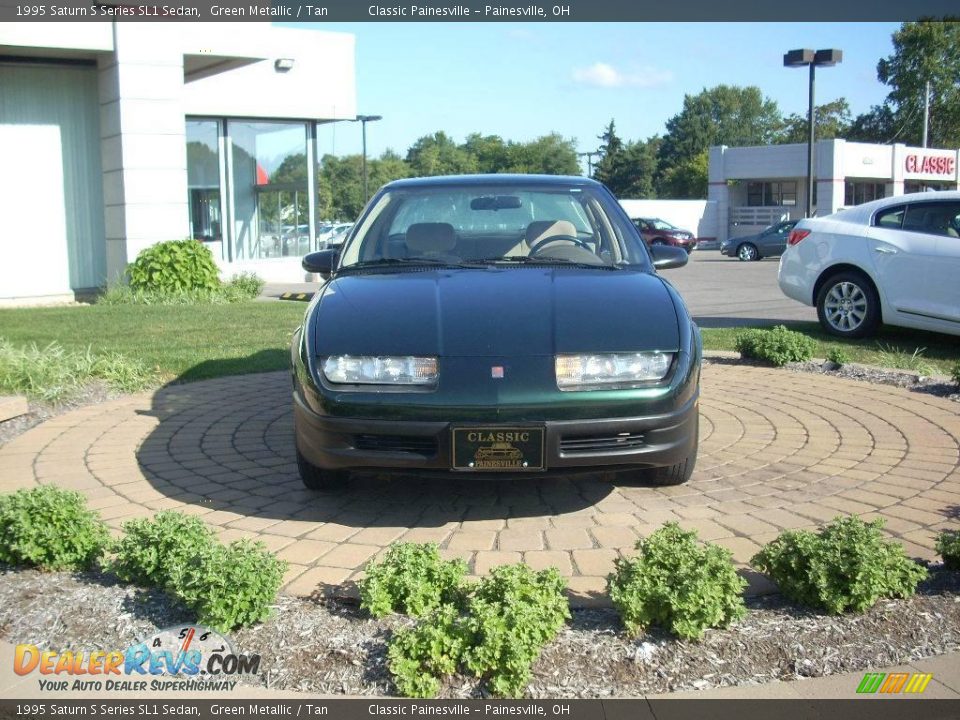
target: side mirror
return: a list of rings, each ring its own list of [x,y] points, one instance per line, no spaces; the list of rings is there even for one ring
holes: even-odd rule
[[[302,261],[302,266],[305,271],[318,274],[325,278],[329,277],[333,270],[337,262],[339,255],[339,251],[327,249],[307,254]]]
[[[684,249],[677,247],[665,245],[654,245],[649,248],[653,261],[654,268],[659,270],[683,267],[689,262],[689,255]]]

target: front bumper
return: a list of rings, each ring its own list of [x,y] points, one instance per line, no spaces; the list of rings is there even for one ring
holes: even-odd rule
[[[351,419],[318,415],[308,407],[296,390],[293,394],[297,448],[308,461],[321,468],[455,476],[514,477],[521,473],[452,470],[452,430],[459,423],[397,420]],[[650,416],[603,419],[550,421],[527,424],[545,428],[544,470],[521,474],[528,477],[582,472],[613,471],[665,466],[679,463],[693,453],[698,435],[698,394],[694,393],[683,406],[670,413]]]

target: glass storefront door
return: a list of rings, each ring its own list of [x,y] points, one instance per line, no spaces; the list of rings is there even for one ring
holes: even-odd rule
[[[310,207],[307,153],[308,125],[302,122],[262,122],[228,120],[227,129],[231,144],[230,178],[233,204],[232,230],[233,257],[237,259],[257,259],[300,256],[310,251]]]
[[[216,258],[228,259],[223,241],[223,233],[221,194],[221,167],[219,146],[220,124],[217,120],[187,120],[186,125],[188,189],[190,227],[191,237],[209,244]]]

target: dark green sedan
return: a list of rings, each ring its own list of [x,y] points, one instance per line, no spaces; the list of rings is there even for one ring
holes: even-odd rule
[[[679,484],[690,478],[697,457],[701,347],[699,332],[678,293],[655,270],[686,264],[686,251],[668,246],[647,247],[611,193],[601,183],[578,177],[489,175],[399,180],[385,186],[373,197],[341,249],[308,254],[302,265],[326,280],[311,302],[292,344],[296,444],[301,478],[311,490],[342,486],[352,470],[441,476],[526,477],[601,471],[626,471],[654,484]]]

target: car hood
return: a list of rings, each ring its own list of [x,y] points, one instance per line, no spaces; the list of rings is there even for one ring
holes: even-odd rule
[[[482,269],[428,269],[421,271],[365,273],[336,277],[325,285],[313,311],[315,353],[319,356],[337,355],[535,356],[562,353],[657,350],[676,351],[679,345],[678,316],[670,295],[659,276],[632,270],[594,270],[574,268],[513,267]]]
[[[732,244],[750,240],[755,240],[760,237],[760,233],[756,233],[758,234],[754,234],[743,236],[739,236],[732,238],[730,238],[722,243],[724,245],[732,245]]]

